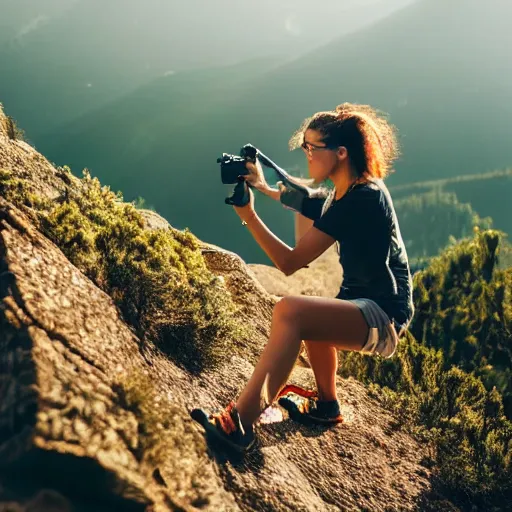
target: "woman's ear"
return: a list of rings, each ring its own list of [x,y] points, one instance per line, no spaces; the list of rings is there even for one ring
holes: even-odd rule
[[[348,152],[346,147],[344,146],[340,146],[337,151],[337,155],[340,160],[344,160],[348,158]]]

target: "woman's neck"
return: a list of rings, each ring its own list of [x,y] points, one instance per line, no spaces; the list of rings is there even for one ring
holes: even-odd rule
[[[357,181],[357,177],[351,173],[347,172],[343,172],[338,175],[331,178],[335,188],[335,195],[334,199],[337,200],[341,199],[347,192],[355,183]]]

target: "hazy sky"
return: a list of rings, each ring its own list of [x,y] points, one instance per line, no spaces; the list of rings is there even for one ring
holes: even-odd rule
[[[224,63],[271,55],[296,55],[376,20],[415,0],[306,0],[189,0],[185,1],[161,0],[0,0],[0,44],[8,42],[18,45],[30,44],[41,31],[61,31],[63,26],[78,38],[85,32],[90,39],[110,31],[109,37],[113,46],[125,46],[129,52],[130,45],[139,41],[145,51],[166,52],[170,63],[177,69],[207,65],[217,55],[223,55]]]
[[[289,59],[297,58],[345,34],[359,29],[415,1],[410,0],[127,0],[0,0],[0,94],[0,100],[14,109],[20,120],[35,133],[40,129],[48,129],[48,124],[65,122],[158,78],[171,77],[185,70],[220,67],[258,59],[271,66]],[[52,111],[51,121],[32,115],[41,95],[46,98],[45,106]],[[68,104],[60,94],[67,94]]]

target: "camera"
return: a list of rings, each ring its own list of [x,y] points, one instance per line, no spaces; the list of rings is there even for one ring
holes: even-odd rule
[[[223,153],[222,157],[217,159],[217,163],[220,163],[221,177],[222,184],[237,184],[239,176],[245,176],[249,174],[249,172],[246,168],[246,164],[248,161],[255,162],[258,151],[255,147],[250,144],[245,144],[240,151],[240,156],[232,155],[233,154]]]
[[[224,200],[226,204],[237,206],[244,206],[249,203],[250,197],[248,184],[243,177],[250,174],[246,167],[246,162],[251,162],[255,163],[257,158],[261,164],[274,170],[281,182],[286,188],[286,192],[281,194],[281,201],[283,205],[300,212],[300,205],[304,197],[309,197],[313,191],[295,181],[285,170],[280,167],[264,154],[251,144],[245,144],[240,151],[240,156],[224,153],[217,161],[220,165],[222,184],[236,184],[232,195]]]

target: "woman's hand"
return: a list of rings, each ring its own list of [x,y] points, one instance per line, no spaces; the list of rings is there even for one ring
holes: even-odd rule
[[[247,181],[248,185],[249,184],[256,189],[260,191],[269,187],[268,186],[260,163],[256,158],[256,163],[248,162],[246,163],[246,167],[250,174],[242,177]]]
[[[250,187],[247,186],[249,195],[249,203],[242,207],[236,206],[232,206],[242,221],[247,221],[255,215],[254,204],[254,194]]]

